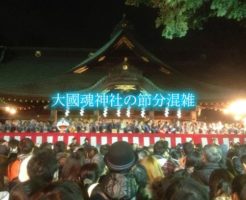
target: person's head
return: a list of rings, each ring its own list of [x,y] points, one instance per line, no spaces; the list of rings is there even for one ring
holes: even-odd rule
[[[0,144],[0,155],[4,156],[8,156],[8,155],[10,151],[10,150],[7,145],[3,144]]]
[[[80,147],[76,148],[72,154],[71,153],[72,157],[74,157],[78,159],[80,159],[81,164],[82,166],[85,162],[86,156],[86,152],[84,148],[83,147]]]
[[[185,142],[183,145],[183,151],[185,155],[188,155],[194,151],[194,145],[190,142]]]
[[[208,145],[207,144],[204,148],[203,152],[204,160],[205,162],[214,163],[220,163],[222,160],[222,152],[218,145],[212,144]]]
[[[74,137],[72,140],[72,144],[77,144],[77,138]]]
[[[38,179],[34,179],[36,180],[29,180],[25,182],[20,183],[16,185],[12,188],[11,187],[10,193],[9,200],[29,200],[33,199],[30,197],[37,192],[42,188],[46,186],[49,183],[45,183]]]
[[[95,163],[87,163],[89,164],[84,164],[81,168],[80,179],[81,177],[81,180],[85,183],[83,184],[87,184],[89,185],[96,182],[98,180],[99,176],[99,172],[98,165]]]
[[[202,160],[201,153],[200,153],[197,151],[193,151],[193,152],[187,155],[186,157],[186,161],[185,166],[186,168],[190,168],[199,169],[202,163]]]
[[[235,151],[236,156],[241,157],[246,154],[245,151],[246,153],[246,145],[244,144],[242,145],[235,145],[234,149]]]
[[[137,152],[139,160],[141,160],[150,155],[151,154],[147,151],[143,149],[139,149]]]
[[[203,145],[200,143],[196,144],[195,143],[195,148],[198,152],[202,152],[203,148]]]
[[[19,141],[13,138],[11,138],[8,144],[8,145],[10,149],[10,153],[14,153],[14,154],[18,153],[18,151]]]
[[[76,148],[80,146],[77,142],[77,138],[74,137],[69,145],[70,151],[73,152]]]
[[[154,154],[161,155],[163,155],[168,148],[168,142],[166,141],[160,140],[155,143],[153,148]]]
[[[21,140],[19,144],[19,149],[21,154],[27,154],[31,153],[34,147],[34,145],[33,141],[29,138],[25,138]]]
[[[152,190],[154,200],[205,200],[209,200],[208,193],[208,192],[205,187],[201,185],[198,182],[191,178],[185,177],[175,177],[171,178],[166,178],[153,184]]]
[[[157,179],[157,178],[161,178],[165,176],[164,175],[160,165],[159,164],[157,160],[154,156],[148,156],[146,157],[140,161],[140,164],[143,165],[146,170],[148,177],[149,182],[150,184],[154,182],[153,181]]]
[[[235,177],[232,183],[232,200],[246,200],[246,174],[242,175],[239,175]]]
[[[41,144],[40,149],[41,150],[46,150],[44,149],[52,150],[53,146],[53,144],[51,143],[45,142]]]
[[[89,144],[89,139],[87,138],[84,139],[84,144]]]
[[[30,160],[27,166],[27,169],[30,180],[37,179],[41,179],[46,182],[49,182],[53,180],[54,174],[58,169],[58,164],[55,156],[52,151],[48,150],[44,150],[46,151],[41,151],[34,155]]]
[[[130,144],[124,141],[120,141],[113,143],[110,147],[108,153],[105,155],[104,159],[105,163],[109,169],[111,171],[120,172],[129,171],[136,163],[138,159],[137,155],[133,150]]]
[[[98,155],[98,151],[96,147],[92,146],[88,147],[90,148],[86,148],[87,156],[89,159],[92,159],[97,153]]]
[[[109,147],[111,147],[107,144],[103,145],[101,145],[100,148],[100,153],[104,156],[107,152],[108,154]]]
[[[29,180],[20,183],[16,185],[11,189],[10,194],[10,200],[30,200],[30,196],[44,187],[52,181],[56,171],[58,170],[56,159],[54,155],[48,150],[44,150],[46,151],[40,151],[36,154],[32,156],[32,157],[28,163],[27,167],[27,171],[29,178]]]
[[[33,195],[29,200],[72,200],[70,199],[77,200],[83,200],[84,198],[80,187],[75,182],[69,181],[63,181],[61,182],[56,182],[52,183],[46,187],[42,189]]]
[[[181,151],[179,151],[176,147],[175,149],[171,149],[170,154],[171,158],[177,160],[178,160],[183,157],[184,157],[184,156]]]
[[[59,168],[62,168],[63,167],[65,163],[67,158],[68,158],[70,154],[69,153],[61,152],[56,154],[56,158],[58,163]]]
[[[66,180],[75,181],[79,180],[81,167],[81,162],[80,158],[76,158],[71,156],[67,158],[64,165],[62,169],[61,178],[62,180]]]
[[[213,199],[217,197],[222,195],[226,196],[230,196],[231,194],[231,186],[233,179],[234,178],[232,174],[231,174],[225,169],[215,169],[210,176],[209,182],[210,194],[210,198]]]
[[[54,152],[56,153],[65,152],[66,150],[66,144],[62,141],[57,141],[54,145]]]

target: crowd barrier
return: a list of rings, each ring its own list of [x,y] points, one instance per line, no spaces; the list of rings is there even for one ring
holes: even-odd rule
[[[83,144],[86,137],[88,139],[90,144],[94,146],[99,145],[107,144],[111,144],[117,141],[126,141],[130,143],[135,143],[141,146],[148,146],[152,144],[161,139],[169,142],[169,146],[173,147],[180,143],[183,143],[187,141],[192,141],[196,144],[200,144],[204,145],[213,143],[220,144],[224,144],[229,145],[231,142],[236,143],[238,142],[242,144],[246,143],[246,135],[221,134],[172,134],[165,134],[161,133],[157,134],[157,133],[153,134],[149,133],[126,133],[122,134],[118,133],[117,134],[109,133],[35,133],[31,133],[28,132],[24,133],[0,133],[0,137],[8,141],[12,138],[19,140],[26,137],[32,139],[36,144],[40,144],[44,142],[54,143],[58,141],[63,141],[67,144],[70,144],[74,136],[80,144]]]

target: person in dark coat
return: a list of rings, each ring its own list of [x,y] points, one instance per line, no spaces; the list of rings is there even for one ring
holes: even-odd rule
[[[49,150],[42,150],[33,156],[30,160],[27,167],[27,171],[30,179],[24,182],[19,183],[12,188],[10,192],[10,200],[23,199],[30,199],[32,195],[34,195],[37,191],[41,189],[47,185],[53,180],[55,172],[58,170],[58,166],[55,155]]]
[[[207,187],[209,184],[209,179],[212,172],[217,169],[224,168],[222,160],[222,152],[219,146],[214,144],[210,144],[205,146],[203,152],[203,163],[201,168],[194,171],[193,175],[192,173],[193,178],[206,185]]]
[[[138,186],[137,181],[134,175],[131,171],[131,168],[136,164],[137,160],[137,154],[133,150],[130,144],[123,141],[113,143],[108,152],[105,156],[104,159],[109,171],[99,182],[99,183],[94,189],[90,197],[91,200],[102,200],[119,199],[130,200],[135,198],[137,194],[138,190]]]

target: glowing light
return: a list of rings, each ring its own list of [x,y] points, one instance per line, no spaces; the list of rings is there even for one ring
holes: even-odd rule
[[[116,116],[117,114],[117,117],[120,117],[121,115],[121,109],[119,107],[117,110]]]
[[[42,56],[42,52],[38,50],[36,50],[35,53],[35,57],[37,57],[37,58]]]
[[[136,86],[134,85],[116,85],[115,88],[117,90],[121,90],[125,91],[136,90]]]
[[[12,109],[11,108],[7,106],[6,108],[5,106],[5,111],[8,112]]]
[[[141,117],[144,118],[145,116],[145,108],[142,108],[141,111]]]
[[[70,113],[71,112],[67,109],[65,112],[65,116],[68,117]]]
[[[130,110],[132,109],[129,107],[128,107],[126,112],[126,116],[129,118],[131,114]]]
[[[143,56],[141,57],[143,61],[148,62],[149,62],[149,59],[146,57]]]
[[[103,62],[101,61],[105,60],[106,56],[103,56],[99,58],[98,61],[99,62]]]
[[[166,118],[167,117],[169,116],[169,108],[167,107],[166,106],[164,114]]]
[[[82,107],[80,111],[80,116],[84,116],[84,109]]]
[[[228,109],[224,109],[223,112],[225,114],[229,114],[229,110]]]
[[[231,113],[242,114],[246,114],[246,100],[238,100],[234,102],[228,107],[228,111]]]
[[[128,65],[127,64],[123,64],[122,68],[124,69],[122,70],[128,70]]]
[[[17,110],[14,108],[10,108],[9,112],[12,116],[13,115],[17,113]]]
[[[177,117],[180,119],[182,116],[181,109],[178,109],[177,112]]]
[[[238,120],[243,120],[244,117],[245,119],[246,113],[246,100],[240,99],[242,100],[237,100],[233,102],[225,109],[224,108],[224,113],[227,114],[231,114],[233,115],[235,120],[240,121]]]
[[[17,113],[17,109],[13,107],[6,106],[5,109],[6,112],[12,115],[16,114]]]
[[[103,112],[103,116],[106,117],[107,117],[108,113],[108,109],[109,108],[105,107]]]
[[[241,120],[242,117],[239,115],[237,115],[233,118],[237,121]]]
[[[80,74],[88,70],[88,67],[87,66],[83,66],[79,68],[74,71],[74,73],[76,73]]]

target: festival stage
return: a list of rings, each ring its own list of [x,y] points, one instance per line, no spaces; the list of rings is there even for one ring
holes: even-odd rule
[[[4,138],[5,140],[9,141],[10,138],[14,138],[20,140],[25,137],[31,138],[36,144],[40,144],[44,142],[54,143],[58,141],[63,141],[67,144],[70,144],[74,136],[80,144],[83,144],[85,138],[89,138],[88,139],[91,145],[96,146],[96,145],[111,144],[117,141],[126,141],[130,143],[135,143],[141,146],[148,146],[152,144],[161,139],[168,141],[170,146],[174,147],[179,143],[183,143],[187,141],[192,141],[196,144],[200,144],[204,145],[213,143],[220,144],[224,144],[229,145],[230,141],[235,143],[239,142],[243,145],[246,141],[246,135],[222,134],[165,134],[161,133],[157,134],[145,133],[127,133],[122,134],[118,133],[117,134],[109,133],[51,133],[53,132],[47,133],[31,133],[27,132],[25,133],[0,133],[0,138]]]

